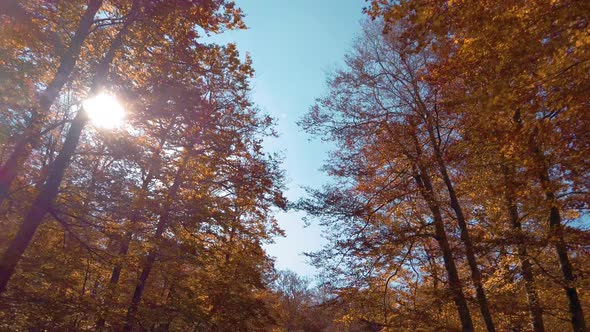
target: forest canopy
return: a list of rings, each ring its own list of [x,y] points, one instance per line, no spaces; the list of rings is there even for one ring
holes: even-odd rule
[[[248,15],[232,0],[1,0],[0,5],[0,330],[26,331],[588,331],[590,315],[590,236],[588,211],[590,202],[590,2],[581,0],[529,1],[488,1],[366,0],[361,31],[344,57],[344,63],[327,74],[326,89],[298,122],[300,129],[332,147],[322,169],[330,181],[308,189],[303,198],[286,199],[288,177],[281,156],[269,150],[264,141],[277,135],[276,121],[251,100],[255,62],[234,43],[212,43],[210,36],[246,29]],[[327,245],[306,255],[318,272],[315,279],[277,268],[266,246],[285,234],[278,219],[280,211],[304,211],[307,222],[320,225]]]

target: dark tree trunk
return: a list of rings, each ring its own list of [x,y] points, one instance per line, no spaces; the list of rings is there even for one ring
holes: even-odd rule
[[[413,172],[413,176],[421,195],[425,201],[432,214],[433,222],[435,230],[435,238],[438,243],[442,253],[444,266],[447,273],[448,283],[461,323],[463,331],[468,332],[474,331],[473,323],[467,301],[464,295],[462,285],[453,256],[452,250],[448,240],[439,203],[437,201],[435,192],[432,181],[427,169],[422,162],[423,151],[416,132],[416,124],[411,121],[408,135],[412,141],[415,154],[404,148],[404,153],[412,164]],[[386,127],[389,133],[395,136],[389,126]]]
[[[532,270],[532,263],[528,257],[526,240],[523,234],[522,227],[516,203],[516,199],[514,179],[514,171],[505,165],[502,165],[502,170],[504,174],[505,190],[505,198],[513,230],[516,234],[516,245],[526,292],[527,296],[528,306],[531,319],[531,325],[534,332],[545,332],[542,308],[535,284],[535,279]]]
[[[160,161],[160,154],[165,144],[172,125],[165,130],[156,150],[151,158],[147,175],[142,182],[141,191],[134,205],[136,209],[133,214],[132,219],[132,223],[138,223],[141,219],[141,214],[138,209],[145,205],[145,201],[149,193],[148,190],[151,183],[154,178],[160,171],[159,167]],[[109,283],[109,293],[106,298],[105,302],[109,302],[112,297],[111,292],[114,292],[115,286],[118,284],[123,265],[121,262],[117,262],[113,268],[113,269]],[[133,236],[132,232],[128,231],[121,241],[118,253],[119,258],[126,256]],[[104,317],[100,317],[95,325],[95,329],[100,331],[104,328],[105,322]]]
[[[188,159],[188,153],[183,159],[182,163],[177,170],[174,180],[169,192],[166,202],[159,219],[154,236],[154,240],[156,244],[155,248],[151,250],[148,254],[140,276],[135,287],[131,302],[128,309],[124,331],[131,331],[135,322],[136,314],[144,292],[145,286],[157,257],[158,247],[158,242],[162,239],[162,235],[168,226],[169,222],[171,207],[177,196],[185,166]]]
[[[69,79],[70,75],[74,69],[83,43],[94,21],[94,17],[102,4],[102,0],[90,0],[87,8],[72,39],[68,48],[61,58],[59,67],[54,77],[47,87],[39,96],[38,104],[32,111],[31,117],[28,126],[6,162],[0,168],[0,205],[8,196],[10,188],[17,175],[19,170],[22,170],[24,164],[34,148],[39,144],[41,137],[41,132],[45,122],[45,117],[49,112],[50,108],[59,94],[60,91]]]
[[[431,143],[433,148],[439,171],[446,186],[449,196],[451,207],[455,213],[460,231],[460,236],[465,248],[465,252],[471,274],[471,278],[476,290],[476,296],[481,313],[488,332],[495,332],[495,326],[492,318],[487,299],[482,283],[480,270],[476,259],[472,241],[469,232],[465,216],[460,203],[456,194],[455,189],[447,170],[438,141],[435,136],[432,123],[427,123],[428,131]]]
[[[109,287],[105,302],[110,302],[114,294],[112,294],[115,290],[115,286],[118,284],[120,277],[122,271],[123,263],[117,262],[113,268],[109,282]],[[128,252],[129,248],[133,235],[131,232],[126,232],[123,238],[120,243],[119,251],[117,252],[117,256],[119,259],[126,256]],[[106,321],[103,315],[100,315],[95,325],[95,330],[100,331],[104,328]]]
[[[563,234],[563,227],[561,223],[561,216],[555,195],[552,191],[546,191],[546,200],[552,204],[550,209],[549,220],[550,233],[555,236],[554,245],[558,258],[561,270],[564,280],[564,288],[568,301],[571,321],[574,332],[587,332],[586,324],[581,303],[575,286],[576,278],[568,255],[568,251]]]
[[[560,266],[564,281],[563,286],[568,302],[572,327],[575,332],[587,332],[587,329],[582,307],[575,284],[576,280],[568,254],[568,250],[564,237],[559,203],[552,188],[549,172],[549,167],[547,166],[545,158],[538,145],[533,139],[537,136],[535,131],[531,137],[530,145],[534,156],[538,164],[538,176],[541,186],[545,193],[545,197],[546,201],[550,207],[548,220],[549,228],[549,234],[554,246]]]
[[[135,318],[139,304],[142,298],[145,285],[150,274],[157,255],[155,250],[151,250],[148,254],[140,276],[135,287],[131,302],[128,309],[126,318],[126,322],[123,329],[125,331],[131,331],[135,322]]]
[[[424,167],[419,167],[419,171],[416,174],[415,179],[418,186],[432,213],[434,222],[436,240],[439,244],[443,257],[445,268],[447,272],[449,285],[461,322],[463,331],[474,331],[473,323],[467,303],[463,292],[461,283],[452,253],[444,226],[444,222],[442,216],[439,206],[435,199],[434,191],[430,177]]]
[[[32,206],[24,220],[16,235],[3,255],[0,261],[0,294],[4,292],[17,264],[34,236],[36,230],[53,203],[58,193],[59,187],[63,178],[65,170],[76,148],[87,119],[84,113],[80,111],[72,123],[61,151],[54,163],[46,182],[42,189],[33,202]]]
[[[561,216],[557,199],[551,185],[549,173],[549,167],[546,162],[545,157],[537,141],[539,128],[535,127],[529,137],[528,146],[529,150],[537,164],[537,177],[545,194],[545,198],[550,207],[548,221],[550,239],[554,239],[553,241],[556,252],[564,280],[564,288],[568,302],[572,327],[575,332],[587,332],[586,324],[581,303],[575,285],[575,277],[563,235],[563,227],[561,223]],[[520,132],[523,127],[523,122],[519,110],[514,113],[513,119],[516,124],[516,133]]]
[[[38,227],[56,199],[66,169],[77,147],[83,130],[88,120],[85,112],[81,109],[72,122],[61,150],[52,166],[47,179],[41,190],[35,199],[19,230],[0,260],[0,295],[4,292],[17,264],[20,260],[33,237]],[[115,56],[116,52],[121,46],[130,24],[134,21],[137,10],[137,3],[135,0],[130,16],[111,43],[109,50],[99,64],[89,94],[95,94],[108,75],[109,66]]]

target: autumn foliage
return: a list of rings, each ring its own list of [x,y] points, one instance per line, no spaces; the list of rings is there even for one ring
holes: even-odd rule
[[[262,151],[262,138],[273,134],[272,119],[259,112],[249,99],[249,81],[253,74],[250,58],[239,54],[234,44],[218,45],[200,41],[207,35],[244,27],[241,10],[229,1],[2,1],[1,16],[2,57],[1,108],[1,245],[3,254],[0,263],[1,286],[0,329],[19,330],[257,330],[273,322],[268,286],[273,278],[273,262],[261,246],[281,234],[272,213],[273,207],[285,208],[282,192],[282,175],[277,158]],[[105,91],[116,95],[127,111],[126,125],[109,131],[93,126],[84,112],[82,100]]]
[[[589,308],[588,201],[589,106],[587,97],[590,68],[589,8],[587,1],[384,1],[369,1],[366,11],[372,18],[346,58],[345,66],[328,76],[329,94],[319,99],[301,123],[304,129],[338,145],[325,167],[335,184],[312,190],[298,205],[328,229],[330,243],[324,250],[310,254],[314,263],[322,269],[335,294],[353,305],[342,314],[342,319],[371,321],[386,331],[556,331],[565,330],[586,331]]]
[[[259,111],[250,98],[250,82],[254,73],[252,61],[233,44],[218,45],[206,37],[245,26],[241,9],[231,0],[0,0],[0,330],[31,331],[540,331],[588,331],[590,307],[590,235],[588,228],[590,177],[590,2],[581,0],[530,1],[428,0],[366,0],[367,19],[340,69],[328,74],[328,90],[299,122],[302,129],[336,146],[323,167],[332,180],[291,205],[283,196],[284,176],[278,157],[263,150],[263,139],[275,135],[273,119]],[[322,250],[307,254],[321,275],[313,282],[290,271],[278,271],[263,246],[283,234],[273,214],[291,207],[307,212],[308,220],[322,225],[329,243]],[[114,94],[128,113],[124,125],[109,130],[91,123],[84,101],[103,93]]]

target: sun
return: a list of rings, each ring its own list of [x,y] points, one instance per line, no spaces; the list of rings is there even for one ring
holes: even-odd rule
[[[123,124],[125,117],[125,111],[123,107],[119,102],[115,96],[107,93],[101,93],[88,99],[83,102],[83,108],[90,120],[95,126],[108,129],[112,129],[120,126]]]

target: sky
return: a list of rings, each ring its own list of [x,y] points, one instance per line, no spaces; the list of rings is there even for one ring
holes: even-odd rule
[[[316,98],[320,97],[327,91],[325,82],[327,73],[341,65],[345,54],[351,49],[354,38],[360,31],[360,23],[363,18],[362,10],[365,0],[236,0],[236,4],[242,9],[245,15],[245,22],[249,29],[235,32],[229,32],[213,38],[217,42],[235,42],[241,53],[250,53],[256,74],[252,82],[252,100],[265,112],[277,119],[277,130],[280,136],[267,142],[266,146],[268,151],[279,151],[284,157],[283,167],[286,171],[287,185],[286,197],[292,202],[305,195],[304,187],[319,187],[328,180],[320,169],[327,156],[329,146],[303,132],[296,124],[308,110]],[[285,230],[286,237],[276,239],[275,243],[266,246],[268,253],[276,259],[276,268],[289,269],[311,278],[315,272],[314,268],[306,264],[306,259],[302,253],[319,249],[324,241],[319,226],[313,224],[305,228],[302,219],[304,213],[288,212],[276,215],[280,225]]]

